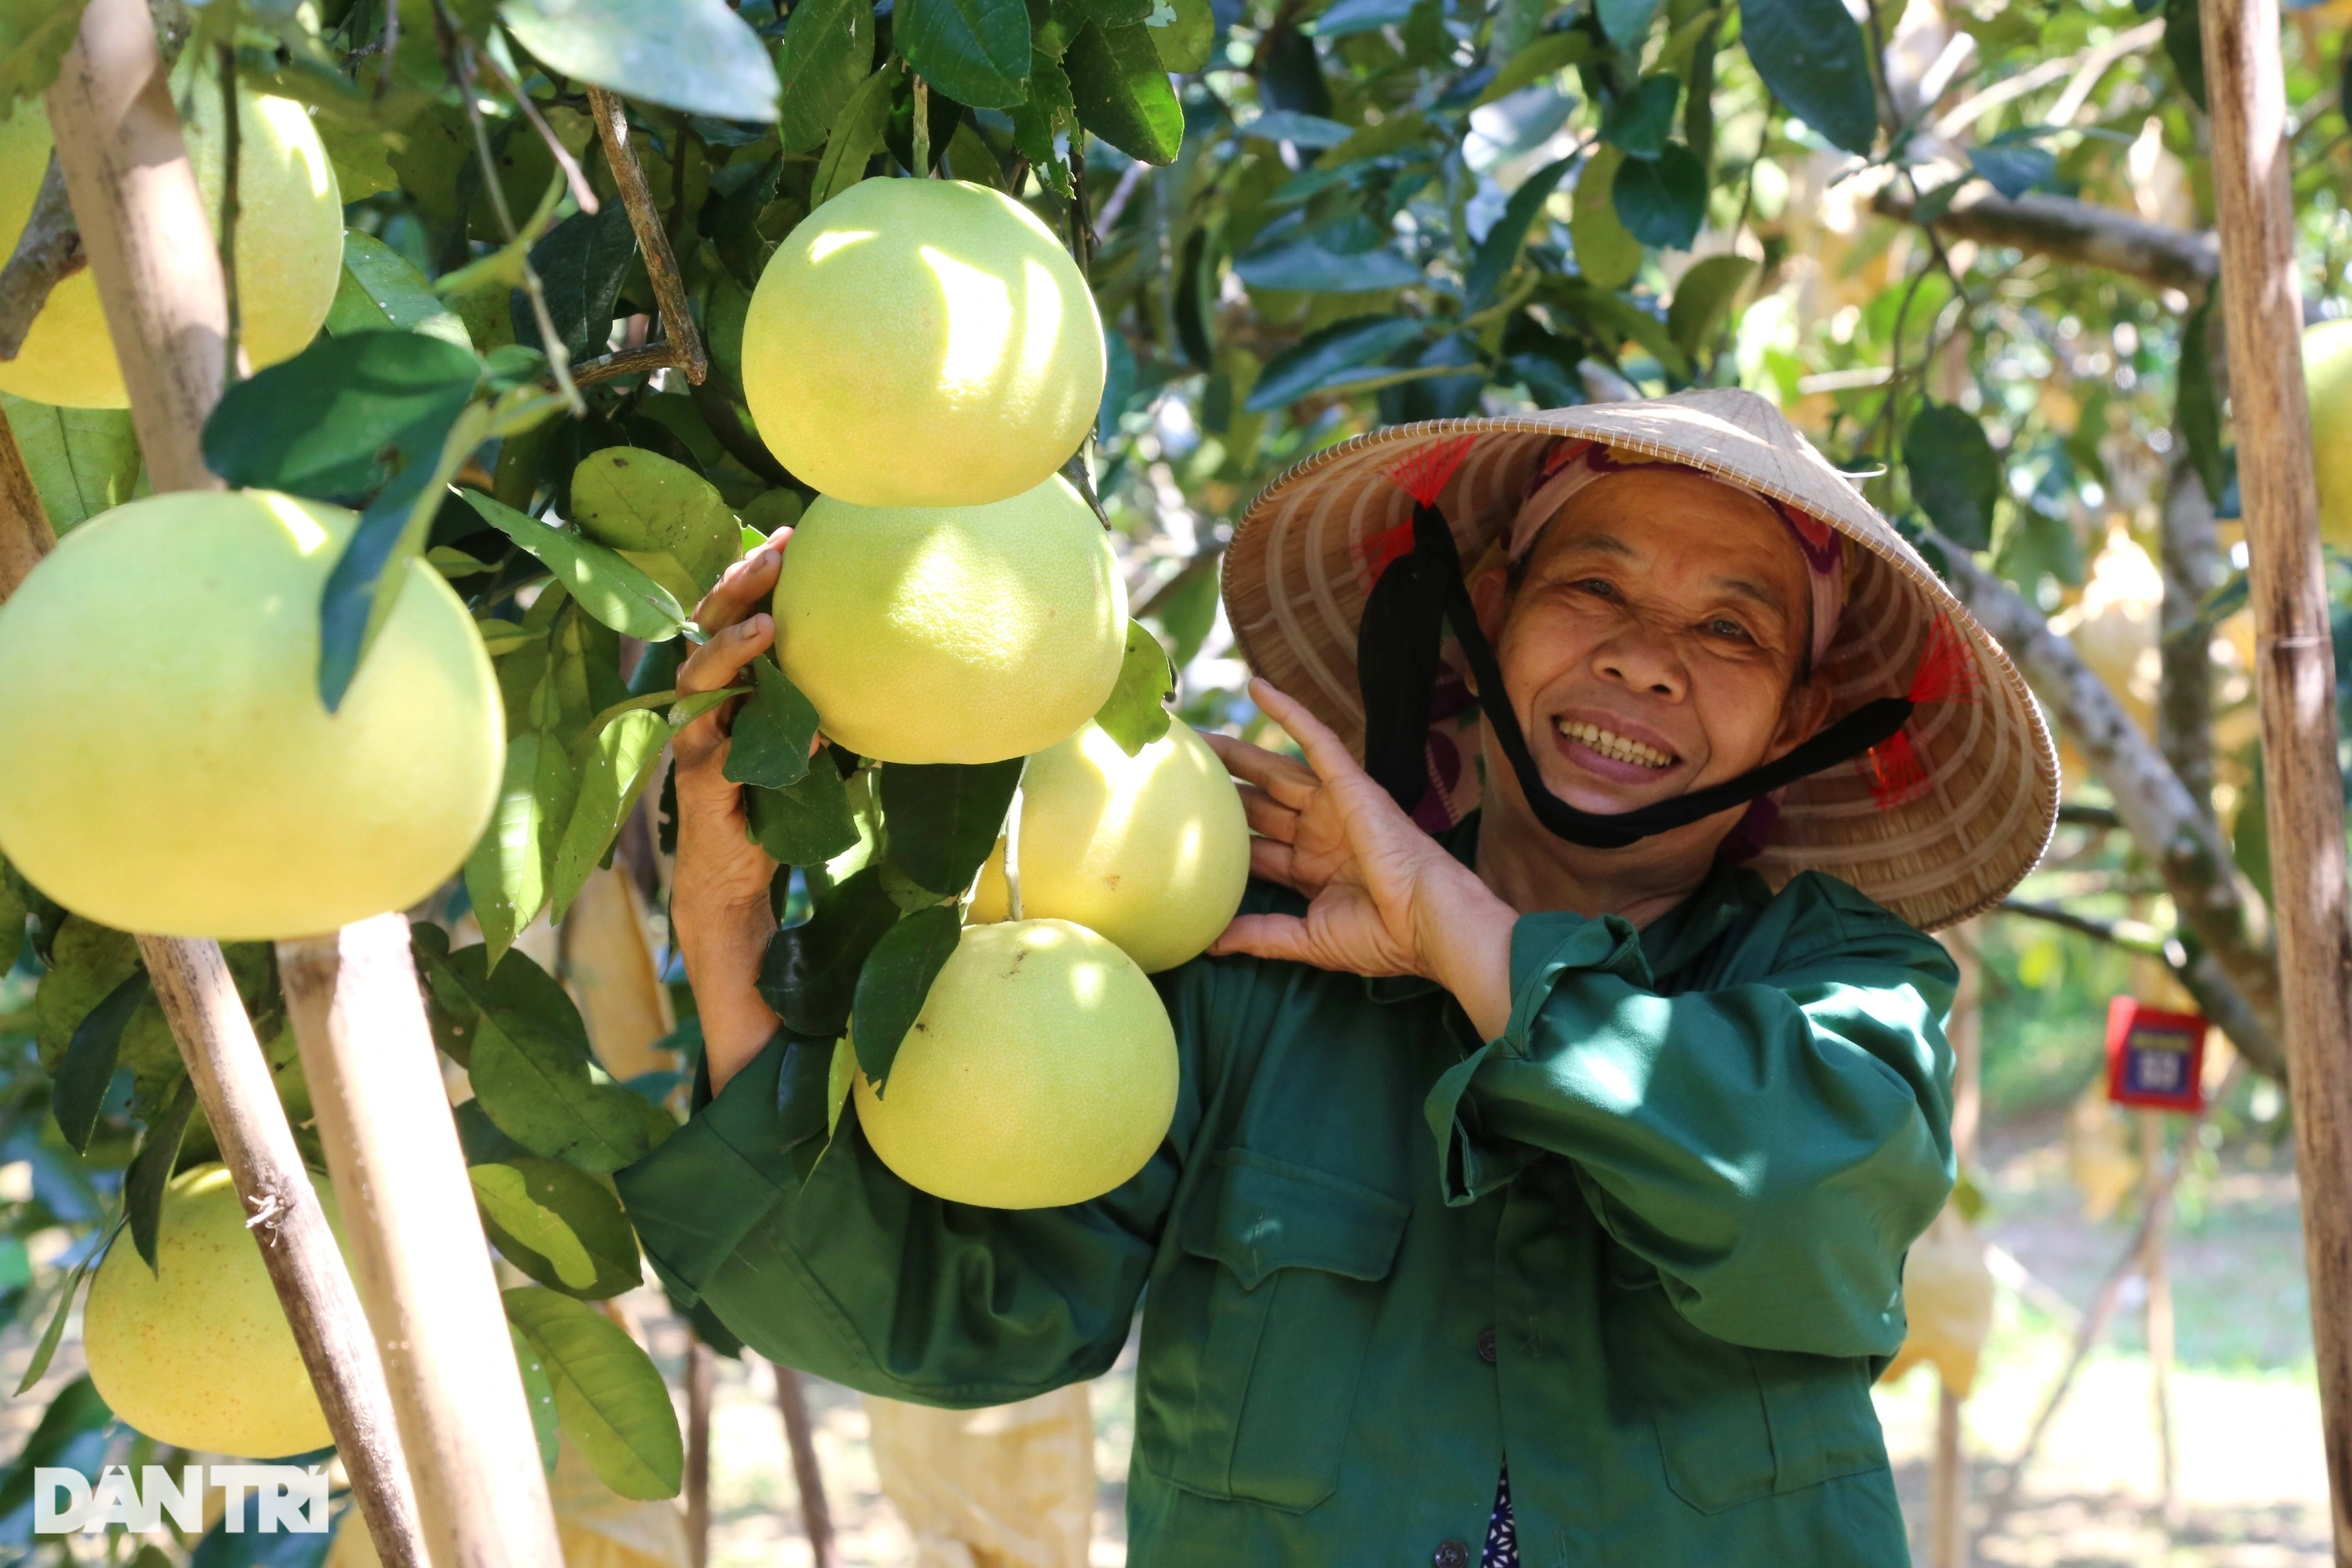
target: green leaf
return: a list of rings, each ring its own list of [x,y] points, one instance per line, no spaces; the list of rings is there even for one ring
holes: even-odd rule
[[[142,969],[122,979],[79,1024],[57,1068],[53,1087],[52,1111],[67,1142],[77,1152],[85,1152],[102,1103],[113,1077],[125,1026],[152,992],[146,973]]]
[[[653,1142],[646,1114],[666,1115],[622,1087],[593,1081],[587,1064],[572,1047],[532,1021],[486,1013],[477,1028],[469,1078],[484,1111],[499,1130],[537,1154],[602,1174],[621,1168],[646,1153]]]
[[[864,960],[856,986],[849,1034],[859,1068],[881,1094],[902,1040],[915,1023],[934,981],[956,950],[961,933],[961,920],[955,907],[944,905],[910,912],[881,937]]]
[[[1261,413],[1278,409],[1313,393],[1339,386],[1357,378],[1364,367],[1383,362],[1402,348],[1423,338],[1425,329],[1417,319],[1394,315],[1353,317],[1334,323],[1311,334],[1268,361],[1244,402],[1245,412]]]
[[[481,491],[463,488],[456,492],[483,519],[551,569],[584,611],[613,630],[646,642],[665,641],[677,635],[688,619],[674,595],[614,550],[520,512]]]
[[[833,1044],[830,1053],[825,1083],[826,1105],[825,1131],[828,1138],[836,1131],[841,1110],[852,1094],[856,1069],[856,1054],[846,1035]]]
[[[519,42],[556,71],[643,102],[724,121],[774,121],[778,112],[778,76],[759,37],[727,0],[664,0],[657,5],[639,0],[504,0],[499,16]]]
[[[184,1074],[179,1079],[171,1100],[147,1129],[125,1176],[124,1202],[135,1247],[152,1272],[157,1269],[157,1241],[161,1205],[188,1126],[198,1102],[194,1079]]]
[[[1956,406],[1927,403],[1912,420],[1906,434],[1904,456],[1913,500],[1940,531],[1966,549],[1981,550],[1989,546],[1995,506],[2001,488],[2002,468],[1979,420]]]
[[[413,953],[425,983],[425,994],[436,1045],[462,1065],[469,1064],[474,1034],[484,1014],[511,1015],[529,1020],[564,1041],[581,1060],[590,1059],[591,1050],[585,1026],[567,990],[526,953],[496,963],[487,942],[450,951],[446,931],[426,922],[415,922],[411,928]]]
[[[1008,108],[1022,101],[1031,53],[1031,25],[1024,0],[899,0],[894,14],[893,45],[913,69],[957,101],[980,108]]]
[[[575,1294],[584,1291],[595,1281],[596,1268],[584,1246],[562,1215],[538,1203],[530,1194],[527,1177],[511,1166],[493,1163],[468,1167],[467,1173],[492,1241],[521,1268],[519,1254],[530,1257],[541,1267],[523,1270],[537,1279],[549,1271],[555,1277],[543,1282]]]
[[[677,1495],[683,1478],[684,1445],[668,1392],[660,1373],[629,1333],[593,1307],[543,1287],[525,1286],[501,1292],[509,1321],[520,1327],[545,1363],[562,1429],[605,1485],[623,1497],[650,1501]]]
[[[635,259],[635,240],[623,203],[615,199],[603,204],[595,214],[577,213],[561,222],[529,251],[530,266],[540,276],[548,313],[569,358],[574,362],[603,353],[611,333],[619,289]],[[537,321],[525,296],[516,292],[509,300],[516,342],[545,350]]]
[[[574,468],[571,486],[571,519],[588,538],[618,551],[666,552],[702,592],[707,592],[741,553],[741,528],[717,489],[690,468],[642,447],[610,447],[591,453]]]
[[[1612,188],[1615,214],[1628,234],[1644,245],[1660,248],[1688,249],[1696,239],[1705,216],[1706,180],[1705,171],[1688,147],[1670,142],[1657,158],[1628,157],[1619,168]]]
[[[1663,70],[1643,78],[1633,90],[1618,95],[1604,112],[1600,134],[1605,142],[1637,158],[1659,156],[1668,143],[1682,88],[1679,78]]]
[[[721,775],[729,782],[780,790],[797,784],[809,773],[811,745],[820,722],[814,707],[770,657],[754,659],[755,694],[738,710],[730,730],[730,745]]]
[[[1252,288],[1331,293],[1380,292],[1425,282],[1421,268],[1387,245],[1348,253],[1328,248],[1318,236],[1291,223],[1271,225],[1234,263],[1234,272]]]
[[[2207,89],[2201,47],[2201,24],[2198,0],[2165,0],[2163,10],[2165,25],[2163,46],[2184,93],[2200,112],[2207,110]]]
[[[560,921],[583,886],[604,858],[656,767],[669,734],[661,716],[647,710],[625,711],[598,731],[581,764],[575,805],[556,849],[550,882],[550,918]]]
[[[1635,53],[1647,35],[1660,7],[1661,0],[1597,0],[1596,10],[1603,32],[1612,44],[1622,49]]]
[[[887,125],[898,68],[893,64],[877,70],[856,90],[835,121],[811,186],[810,205],[814,209],[864,178],[866,165],[880,148]]]
[[[1010,110],[1015,147],[1031,163],[1043,183],[1066,201],[1071,198],[1073,185],[1061,138],[1076,139],[1080,131],[1067,75],[1056,56],[1033,50],[1027,98]]]
[[[813,765],[800,781],[783,789],[747,786],[743,798],[749,837],[781,865],[808,866],[822,863],[856,844],[859,837],[844,781],[828,757],[824,765]]]
[[[1759,76],[1788,110],[1834,145],[1853,153],[1868,153],[1877,131],[1876,101],[1863,34],[1842,0],[1741,0],[1741,40]]]
[[[1160,640],[1141,622],[1130,619],[1127,631],[1123,661],[1114,690],[1093,719],[1130,757],[1167,734],[1172,720],[1166,704],[1174,695],[1178,673]]]
[[[1163,68],[1171,73],[1186,74],[1201,71],[1210,60],[1214,40],[1215,22],[1212,0],[1162,0],[1145,19]]]
[[[873,68],[876,35],[871,0],[804,0],[793,7],[783,36],[780,68],[780,135],[784,152],[805,153],[823,144],[828,131]]]
[[[2050,180],[2056,174],[2056,156],[2045,148],[2028,145],[1981,146],[1968,153],[1971,171],[1992,185],[2003,197],[2014,200]]]
[[[108,1426],[114,1415],[86,1373],[67,1384],[49,1403],[27,1440],[5,1470],[5,1482],[0,1482],[0,1517],[14,1516],[25,1509],[34,1497],[37,1468],[59,1464],[76,1439]],[[16,1391],[20,1396],[37,1377],[36,1373]]]
[[[509,1331],[544,1472],[551,1475],[560,1459],[560,1424],[552,1384],[544,1361],[533,1343],[519,1326],[509,1321]]]
[[[2221,404],[2213,374],[2210,331],[2215,292],[2210,289],[2183,323],[2177,384],[2176,424],[2182,432],[2190,463],[2210,500],[2217,504],[2223,492],[2225,474]]]
[[[1612,291],[1631,282],[1638,273],[1644,255],[1643,243],[1632,235],[1621,220],[1614,202],[1613,188],[1625,157],[1620,150],[1604,146],[1597,151],[1580,172],[1575,187],[1570,232],[1579,275],[1597,289]]]
[[[1479,94],[1478,104],[1486,104],[1591,58],[1593,45],[1590,35],[1580,30],[1543,34],[1515,53]]]
[[[510,736],[499,795],[489,824],[467,862],[464,879],[493,964],[509,948],[518,931],[530,924],[546,905],[555,842],[569,816],[578,781],[563,748],[551,736],[533,730]]]
[[[900,910],[886,888],[880,867],[868,866],[817,896],[810,920],[775,932],[763,956],[758,988],[787,1028],[800,1034],[826,1038],[838,1036],[848,1026],[857,978],[866,955],[899,919]]]
[[[94,1270],[107,1247],[93,1247],[68,1274],[48,1322],[13,1394],[20,1397],[46,1373],[58,1345],[77,1294],[83,1279]],[[119,1222],[107,1238],[109,1247],[121,1228]],[[7,1492],[0,1492],[0,1506],[7,1503]],[[17,1477],[11,1475],[9,1490],[13,1490]],[[42,1426],[45,1429],[48,1422],[46,1415]],[[38,1441],[40,1429],[37,1429],[35,1442]],[[65,1402],[62,1394],[58,1403]]]
[[[1572,153],[1531,173],[1510,196],[1502,214],[1480,242],[1464,279],[1464,314],[1472,314],[1494,302],[1497,291],[1517,257],[1530,229],[1560,181],[1577,159]]]
[[[61,535],[89,518],[131,500],[142,465],[129,410],[62,408],[0,393],[0,402],[53,529]]]
[[[1181,148],[1185,121],[1150,29],[1140,24],[1108,26],[1091,22],[1075,36],[1062,59],[1078,123],[1113,146],[1145,163],[1173,163]]]
[[[1678,279],[1667,318],[1668,335],[1687,354],[1696,359],[1727,319],[1739,292],[1758,267],[1753,258],[1733,255],[1718,255],[1696,261]]]
[[[1015,758],[988,764],[884,764],[874,774],[892,863],[922,888],[940,897],[956,898],[969,887],[1001,834],[1026,759]]]
[[[437,338],[471,353],[474,345],[462,320],[436,295],[429,280],[395,249],[365,232],[352,230],[345,235],[344,257],[336,295],[324,323],[326,332],[340,337],[364,331],[400,331]]]
[[[8,115],[20,99],[39,97],[57,79],[63,56],[73,45],[87,0],[6,0],[0,4],[0,118]]]
[[[689,694],[677,700],[666,710],[666,721],[673,736],[704,713],[745,694],[744,689],[737,686]]]
[[[275,489],[344,506],[359,507],[402,474],[429,468],[476,392],[481,363],[468,349],[447,341],[404,331],[381,331],[320,339],[293,358],[262,370],[226,389],[205,426],[202,442],[206,465],[232,486]]]

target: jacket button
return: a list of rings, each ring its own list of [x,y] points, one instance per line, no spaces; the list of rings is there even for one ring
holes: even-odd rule
[[[1433,1553],[1433,1568],[1465,1568],[1469,1561],[1468,1547],[1460,1540],[1447,1540],[1440,1544]]]
[[[1496,1331],[1491,1328],[1480,1331],[1475,1342],[1476,1352],[1481,1360],[1490,1364],[1497,1363],[1497,1342]]]

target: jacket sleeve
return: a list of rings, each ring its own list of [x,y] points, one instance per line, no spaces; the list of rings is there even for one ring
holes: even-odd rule
[[[1198,1118],[1191,1051],[1184,1051],[1176,1123],[1145,1168],[1119,1188],[1086,1205],[1007,1212],[950,1203],[912,1188],[883,1165],[858,1128],[855,1102],[843,1106],[836,1135],[804,1179],[796,1174],[779,1107],[792,1041],[781,1032],[713,1098],[698,1068],[692,1115],[675,1133],[614,1179],[656,1273],[682,1304],[702,1300],[745,1344],[773,1360],[862,1390],[917,1403],[961,1407],[1006,1404],[1101,1374],[1119,1354],[1174,1191],[1185,1128]]]
[[[1949,1136],[1950,1056],[1940,1027],[1958,974],[1941,946],[1841,884],[1809,877],[1785,890],[1759,921],[1773,950],[1752,983],[1669,995],[1656,993],[1634,929],[1620,918],[1550,913],[1522,917],[1512,941],[1513,1011],[1504,1034],[1448,1071],[1427,1099],[1448,1203],[1471,1203],[1544,1153],[1567,1158],[1598,1221],[1617,1242],[1657,1268],[1671,1302],[1702,1332],[1752,1347],[1848,1356],[1893,1354],[1902,1342],[1901,1266],[1905,1250],[1938,1212],[1955,1179]]]

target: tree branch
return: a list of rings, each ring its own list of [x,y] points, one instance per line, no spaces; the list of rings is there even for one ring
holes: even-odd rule
[[[1956,543],[1930,532],[1946,561],[1945,579],[1989,633],[2006,649],[2108,788],[2118,816],[2163,878],[2184,925],[2202,949],[2182,979],[2215,996],[2210,1010],[2251,1064],[2267,1076],[2284,1079],[2285,1072],[2278,963],[2260,902],[2240,879],[2216,824],[2097,676],[2034,608]],[[2243,1005],[2231,1004],[2221,992],[2224,984]]]
[[[0,360],[14,360],[54,288],[88,264],[56,153],[53,149],[29,217],[14,251],[0,273]]]
[[[692,315],[672,246],[655,208],[650,188],[630,140],[625,106],[616,96],[593,85],[587,91],[596,131],[643,257],[655,294],[669,356],[667,363],[683,371],[689,384],[700,384],[709,374],[709,356]]]
[[[2219,247],[2214,235],[2147,223],[2123,212],[2069,198],[2032,194],[2011,200],[1986,187],[1977,186],[1958,195],[1931,226],[1948,235],[2116,272],[2197,297],[2211,283],[2219,269]],[[1914,198],[1900,182],[1890,182],[1874,196],[1873,209],[1882,216],[1907,222],[1916,221]]]

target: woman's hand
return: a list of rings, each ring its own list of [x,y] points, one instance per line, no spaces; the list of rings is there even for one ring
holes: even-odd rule
[[[713,1093],[767,1042],[779,1022],[755,989],[760,963],[775,925],[768,893],[777,865],[749,837],[740,786],[723,778],[736,699],[698,717],[677,734],[672,746],[678,821],[671,905],[673,932],[698,1004]],[[772,592],[791,528],[772,533],[764,547],[730,567],[696,608],[694,620],[709,637],[682,663],[674,684],[680,697],[728,688],[774,643],[774,621],[758,608]]]
[[[1452,990],[1485,1037],[1499,1036],[1508,1016],[1508,943],[1516,912],[1411,820],[1354,760],[1339,739],[1305,707],[1258,679],[1249,688],[1258,706],[1300,743],[1304,763],[1227,736],[1206,737],[1237,779],[1251,827],[1251,873],[1290,888],[1310,900],[1306,915],[1237,916],[1209,951],[1298,962],[1364,975],[1422,975]]]

